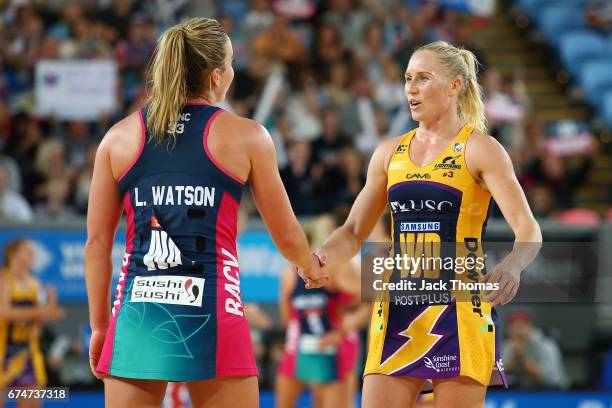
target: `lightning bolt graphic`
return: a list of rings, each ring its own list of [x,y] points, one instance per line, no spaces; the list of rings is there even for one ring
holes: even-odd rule
[[[388,374],[392,374],[414,363],[426,355],[438,342],[444,336],[435,334],[431,332],[449,305],[437,305],[428,307],[415,318],[405,330],[399,333],[399,335],[406,337],[407,341],[394,353],[385,360],[380,366],[383,373]]]

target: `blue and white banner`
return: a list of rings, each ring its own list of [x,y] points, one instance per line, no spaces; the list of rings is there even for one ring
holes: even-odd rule
[[[43,285],[55,286],[60,302],[86,302],[87,298],[84,276],[83,253],[86,240],[86,231],[79,229],[6,229],[0,230],[0,255],[6,242],[21,238],[28,238],[34,242],[36,250],[33,274],[42,281]],[[277,302],[280,272],[289,265],[276,248],[265,230],[249,230],[242,234],[238,243],[238,251],[241,273],[240,273],[243,302]],[[113,251],[113,279],[111,290],[116,286],[125,248],[124,241],[125,230],[118,230]]]
[[[37,113],[42,116],[53,115],[60,119],[67,120],[96,120],[101,114],[110,113],[116,111],[118,79],[118,68],[116,62],[112,60],[43,60],[36,63],[35,82],[35,94]]]

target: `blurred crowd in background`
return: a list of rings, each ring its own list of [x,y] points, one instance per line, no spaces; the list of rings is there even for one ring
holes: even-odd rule
[[[381,139],[401,134],[413,127],[404,94],[403,72],[414,48],[434,40],[443,40],[469,48],[478,56],[482,65],[480,74],[489,122],[489,132],[509,150],[519,178],[538,217],[549,217],[574,206],[575,188],[584,180],[592,164],[589,154],[583,156],[578,166],[567,167],[560,155],[551,154],[544,146],[544,121],[533,114],[520,72],[509,76],[492,69],[469,37],[487,20],[487,16],[474,16],[452,6],[453,2],[412,0],[358,1],[347,0],[313,1],[230,0],[225,2],[108,0],[104,1],[0,1],[0,197],[0,218],[19,221],[71,219],[86,212],[89,186],[97,144],[111,125],[143,103],[147,65],[161,31],[186,16],[204,15],[218,17],[232,40],[235,56],[235,79],[224,108],[263,122],[275,140],[280,171],[297,215],[311,215],[332,211],[339,206],[350,206],[363,185],[369,156]],[[35,114],[34,81],[36,62],[52,59],[114,59],[120,71],[116,111],[101,116],[95,121],[64,121]]]

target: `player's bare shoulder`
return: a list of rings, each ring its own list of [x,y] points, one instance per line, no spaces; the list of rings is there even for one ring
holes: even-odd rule
[[[122,119],[109,128],[109,129],[102,140],[100,146],[108,149],[112,156],[119,155],[127,149],[128,151],[133,144],[138,150],[142,142],[142,135],[143,131],[140,117],[140,113],[136,111]]]
[[[504,147],[493,137],[478,130],[474,130],[467,141],[465,158],[468,169],[476,181],[482,184],[482,173],[488,169],[499,167],[512,167],[509,156]]]
[[[507,155],[505,148],[493,137],[480,131],[475,129],[468,140],[466,148],[466,158],[475,160],[479,163],[485,161],[495,161]]]
[[[139,111],[135,111],[112,126],[107,132],[102,140],[98,149],[98,153],[107,154],[111,163],[114,177],[118,178],[125,168],[131,164],[139,153],[141,149],[143,141],[143,135],[146,131],[143,127]]]
[[[251,119],[242,117],[231,112],[225,111],[218,116],[219,125],[216,129],[221,131],[225,135],[231,138],[233,145],[239,148],[239,150],[248,152],[250,156],[263,153],[269,150],[273,145],[272,139],[266,128],[257,122]]]
[[[219,117],[223,122],[224,128],[230,131],[232,135],[236,138],[236,142],[240,143],[244,146],[249,146],[255,143],[260,143],[270,138],[266,128],[259,123],[251,119],[243,117],[228,111],[224,111]]]
[[[382,141],[378,146],[374,154],[378,155],[384,166],[383,170],[386,173],[393,154],[398,148],[401,141],[405,135],[388,138]]]

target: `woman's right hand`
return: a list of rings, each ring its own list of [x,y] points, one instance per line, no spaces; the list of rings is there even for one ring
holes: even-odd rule
[[[311,266],[305,269],[301,269],[296,267],[296,271],[306,284],[306,288],[310,289],[314,288],[318,288],[323,286],[329,282],[329,276],[323,271],[324,263],[317,254],[312,254],[311,259]]]

